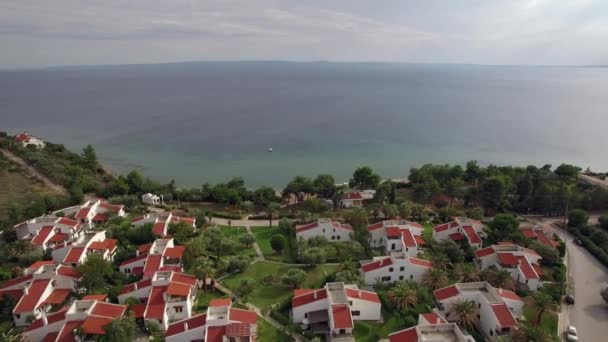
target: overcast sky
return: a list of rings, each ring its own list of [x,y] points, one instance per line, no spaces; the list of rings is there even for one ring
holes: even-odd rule
[[[608,64],[608,0],[269,0],[0,0],[0,68],[61,65],[143,63],[209,60],[381,61],[443,63],[577,65]]]

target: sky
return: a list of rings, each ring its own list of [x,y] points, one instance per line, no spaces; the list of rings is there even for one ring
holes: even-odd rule
[[[13,0],[0,0],[0,68],[41,67],[59,65],[124,64],[202,61],[276,60],[293,61],[365,61],[428,63],[512,64],[521,65],[579,65],[608,64],[608,0],[275,0]]]

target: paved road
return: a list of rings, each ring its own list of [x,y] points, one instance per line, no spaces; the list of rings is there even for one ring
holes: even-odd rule
[[[564,326],[572,325],[576,326],[579,333],[579,341],[608,341],[608,307],[599,294],[600,290],[608,286],[608,269],[595,259],[587,250],[573,242],[573,238],[562,230],[548,225],[544,225],[547,227],[565,240],[568,252],[568,264],[570,288],[574,287],[574,291],[576,304],[567,308],[567,318]]]

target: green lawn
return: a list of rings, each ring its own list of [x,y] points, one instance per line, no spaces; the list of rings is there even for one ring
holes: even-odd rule
[[[296,268],[296,266],[286,265],[263,261],[252,264],[245,272],[236,274],[226,278],[222,281],[224,285],[233,290],[237,289],[243,279],[253,279],[257,282],[257,286],[249,296],[251,303],[262,309],[268,308],[273,304],[285,300],[291,296],[293,291],[286,286],[279,284],[266,286],[262,283],[262,279],[269,275],[278,275],[285,274],[290,268]],[[328,265],[321,265],[313,269],[307,271],[307,277],[302,286],[304,288],[318,288],[322,286],[326,276],[336,272],[338,266]]]
[[[263,318],[258,318],[257,325],[257,336],[256,340],[262,342],[266,341],[279,342],[290,342],[294,339],[288,335],[287,335],[267,322]]]
[[[196,297],[195,302],[194,311],[199,312],[205,312],[208,306],[209,302],[213,299],[227,297],[223,293],[216,291],[209,290],[205,293],[203,290],[199,290]]]
[[[277,234],[281,234],[278,227],[251,227],[253,232],[256,237],[257,242],[264,255],[278,255],[271,247],[270,243],[270,239]]]
[[[433,225],[429,223],[425,223],[427,224],[424,224],[423,238],[425,241],[432,241],[433,239]]]
[[[540,324],[544,331],[553,334],[557,334],[558,326],[558,316],[554,313],[549,312],[544,314],[541,320],[541,324]],[[535,310],[529,307],[525,306],[523,312],[525,319],[530,322],[534,322],[536,314]]]
[[[227,237],[232,240],[240,244],[239,237],[247,232],[245,227],[237,226],[230,226],[232,227],[221,225],[217,225],[218,229]],[[257,255],[253,247],[246,248],[242,247],[244,248],[240,248],[237,254],[246,254],[252,257],[258,256]]]
[[[383,314],[386,322],[382,323],[378,323],[365,321],[356,321],[353,333],[357,342],[376,342],[379,340],[387,338],[389,334],[400,330],[408,328],[403,319],[397,316],[387,317]]]

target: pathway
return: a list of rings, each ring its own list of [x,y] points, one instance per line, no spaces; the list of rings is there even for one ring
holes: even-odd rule
[[[263,253],[256,240],[253,244],[253,247],[257,255],[256,260],[263,260],[265,259]],[[247,225],[245,226],[248,233],[253,235],[255,236],[251,229],[249,225]]]
[[[42,181],[46,186],[50,188],[54,191],[67,195],[68,192],[63,186],[56,183],[30,165],[25,161],[11,152],[5,149],[0,149],[0,152],[8,159],[26,169],[29,173]]]

